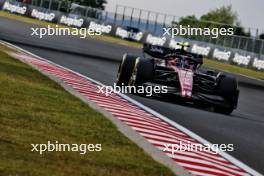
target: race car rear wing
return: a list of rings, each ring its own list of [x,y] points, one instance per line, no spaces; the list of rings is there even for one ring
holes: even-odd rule
[[[189,55],[193,57],[190,59],[195,59],[193,60],[202,65],[203,61],[203,57],[204,56],[200,55],[183,50],[185,49],[183,48],[187,46],[181,45],[179,45],[183,47],[180,49],[173,49],[165,47],[155,45],[147,44],[145,43],[143,46],[143,53],[147,54],[152,57],[156,58],[165,59],[168,57],[179,55]]]
[[[143,52],[153,57],[158,58],[163,58],[167,55],[171,53],[175,53],[177,51],[174,49],[172,49],[156,45],[146,44],[146,42],[143,46]]]

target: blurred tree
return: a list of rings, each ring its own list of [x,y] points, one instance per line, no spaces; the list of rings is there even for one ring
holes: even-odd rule
[[[238,20],[238,16],[237,13],[232,10],[232,6],[223,6],[221,7],[210,11],[206,14],[202,15],[199,19],[193,15],[184,17],[181,17],[178,22],[173,22],[172,25],[181,25],[185,26],[190,25],[191,27],[210,28],[228,28],[233,27],[234,29],[234,34],[236,35],[247,36],[251,36],[250,32],[245,32],[245,29],[243,28]]]
[[[174,20],[173,25],[173,26],[178,25],[186,26],[190,25],[192,27],[199,26],[199,19],[196,18],[195,15],[188,15],[190,16],[182,17],[179,19],[179,22],[175,22]]]
[[[103,10],[105,9],[105,6],[104,5],[108,2],[105,0],[74,0],[75,3],[78,3],[79,1],[79,5],[88,6],[95,8],[97,8]]]
[[[232,9],[232,6],[223,6],[221,7],[210,11],[206,14],[201,16],[200,20],[205,21],[210,21],[212,22],[225,24],[230,25],[237,25],[239,24],[238,20],[237,15]]]
[[[105,8],[105,4],[108,2],[105,0],[58,0],[61,2],[69,5],[69,7],[71,3],[77,4],[81,6],[90,6],[90,7],[99,9],[104,10]]]
[[[239,26],[238,27],[234,27],[234,34],[236,35],[250,37],[251,35],[250,31],[246,32],[244,28]]]
[[[259,39],[264,39],[264,33],[263,33],[259,35]]]

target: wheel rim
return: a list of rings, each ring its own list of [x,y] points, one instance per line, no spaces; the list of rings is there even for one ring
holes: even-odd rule
[[[127,57],[127,53],[125,54],[124,54],[120,65],[119,66],[117,76],[116,82],[118,83],[120,79],[122,70],[123,70],[123,66],[126,58]]]

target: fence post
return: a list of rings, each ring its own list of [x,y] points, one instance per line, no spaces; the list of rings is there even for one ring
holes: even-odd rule
[[[85,16],[88,17],[88,15],[89,7],[86,7]]]
[[[245,50],[247,51],[248,43],[248,39],[246,39],[246,43],[244,49]]]
[[[176,21],[176,16],[173,16],[173,23],[177,22]],[[173,27],[175,26],[170,26]],[[171,23],[171,25],[172,25],[172,24]]]
[[[142,9],[140,9],[138,21],[138,28],[140,28],[141,19]]]
[[[253,40],[252,43],[252,52],[254,52],[256,43],[256,38],[253,38],[255,39],[251,39]]]
[[[155,33],[156,33],[157,27],[157,25],[158,13],[156,13],[155,21],[154,32]]]
[[[123,14],[121,25],[123,26],[125,15],[126,7],[124,5]]]
[[[104,22],[105,20],[107,23],[108,19],[107,21],[108,17],[108,11],[106,11],[105,16]]]
[[[224,35],[223,46],[226,46],[226,35]]]
[[[57,11],[60,11],[61,6],[62,2],[60,0],[58,6]]]
[[[263,40],[261,40],[261,41],[260,54],[264,54],[263,49],[264,49],[263,46]]]
[[[232,35],[231,48],[234,48],[234,35]]]
[[[43,4],[43,0],[41,0],[40,2],[40,6],[41,8]]]
[[[134,12],[134,8],[132,8],[132,10],[130,20],[129,26],[131,26],[132,21]]]
[[[51,9],[52,1],[53,0],[49,0],[49,5],[48,9],[50,10]]]
[[[148,11],[147,20],[146,26],[145,30],[147,30],[149,25],[149,21],[150,11]]]
[[[215,45],[218,45],[219,39],[217,36],[216,40]]]
[[[163,27],[165,27],[166,20],[167,16],[167,14],[164,15]]]
[[[116,20],[117,16],[118,5],[116,5],[114,18],[114,24],[116,24]]]
[[[239,37],[238,48],[239,49],[240,49],[241,39],[241,37]]]

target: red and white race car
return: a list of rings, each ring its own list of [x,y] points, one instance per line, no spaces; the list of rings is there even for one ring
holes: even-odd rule
[[[179,97],[183,100],[190,102],[208,105],[212,106],[216,112],[227,114],[230,114],[237,106],[239,94],[237,81],[235,77],[219,72],[202,68],[200,67],[203,63],[203,56],[185,51],[184,48],[188,46],[184,43],[180,43],[181,49],[172,49],[148,44],[144,44],[143,51],[143,56],[136,56],[125,54],[119,66],[117,77],[117,86],[167,86],[168,90],[165,94],[161,94],[157,95],[175,99],[174,96]]]

